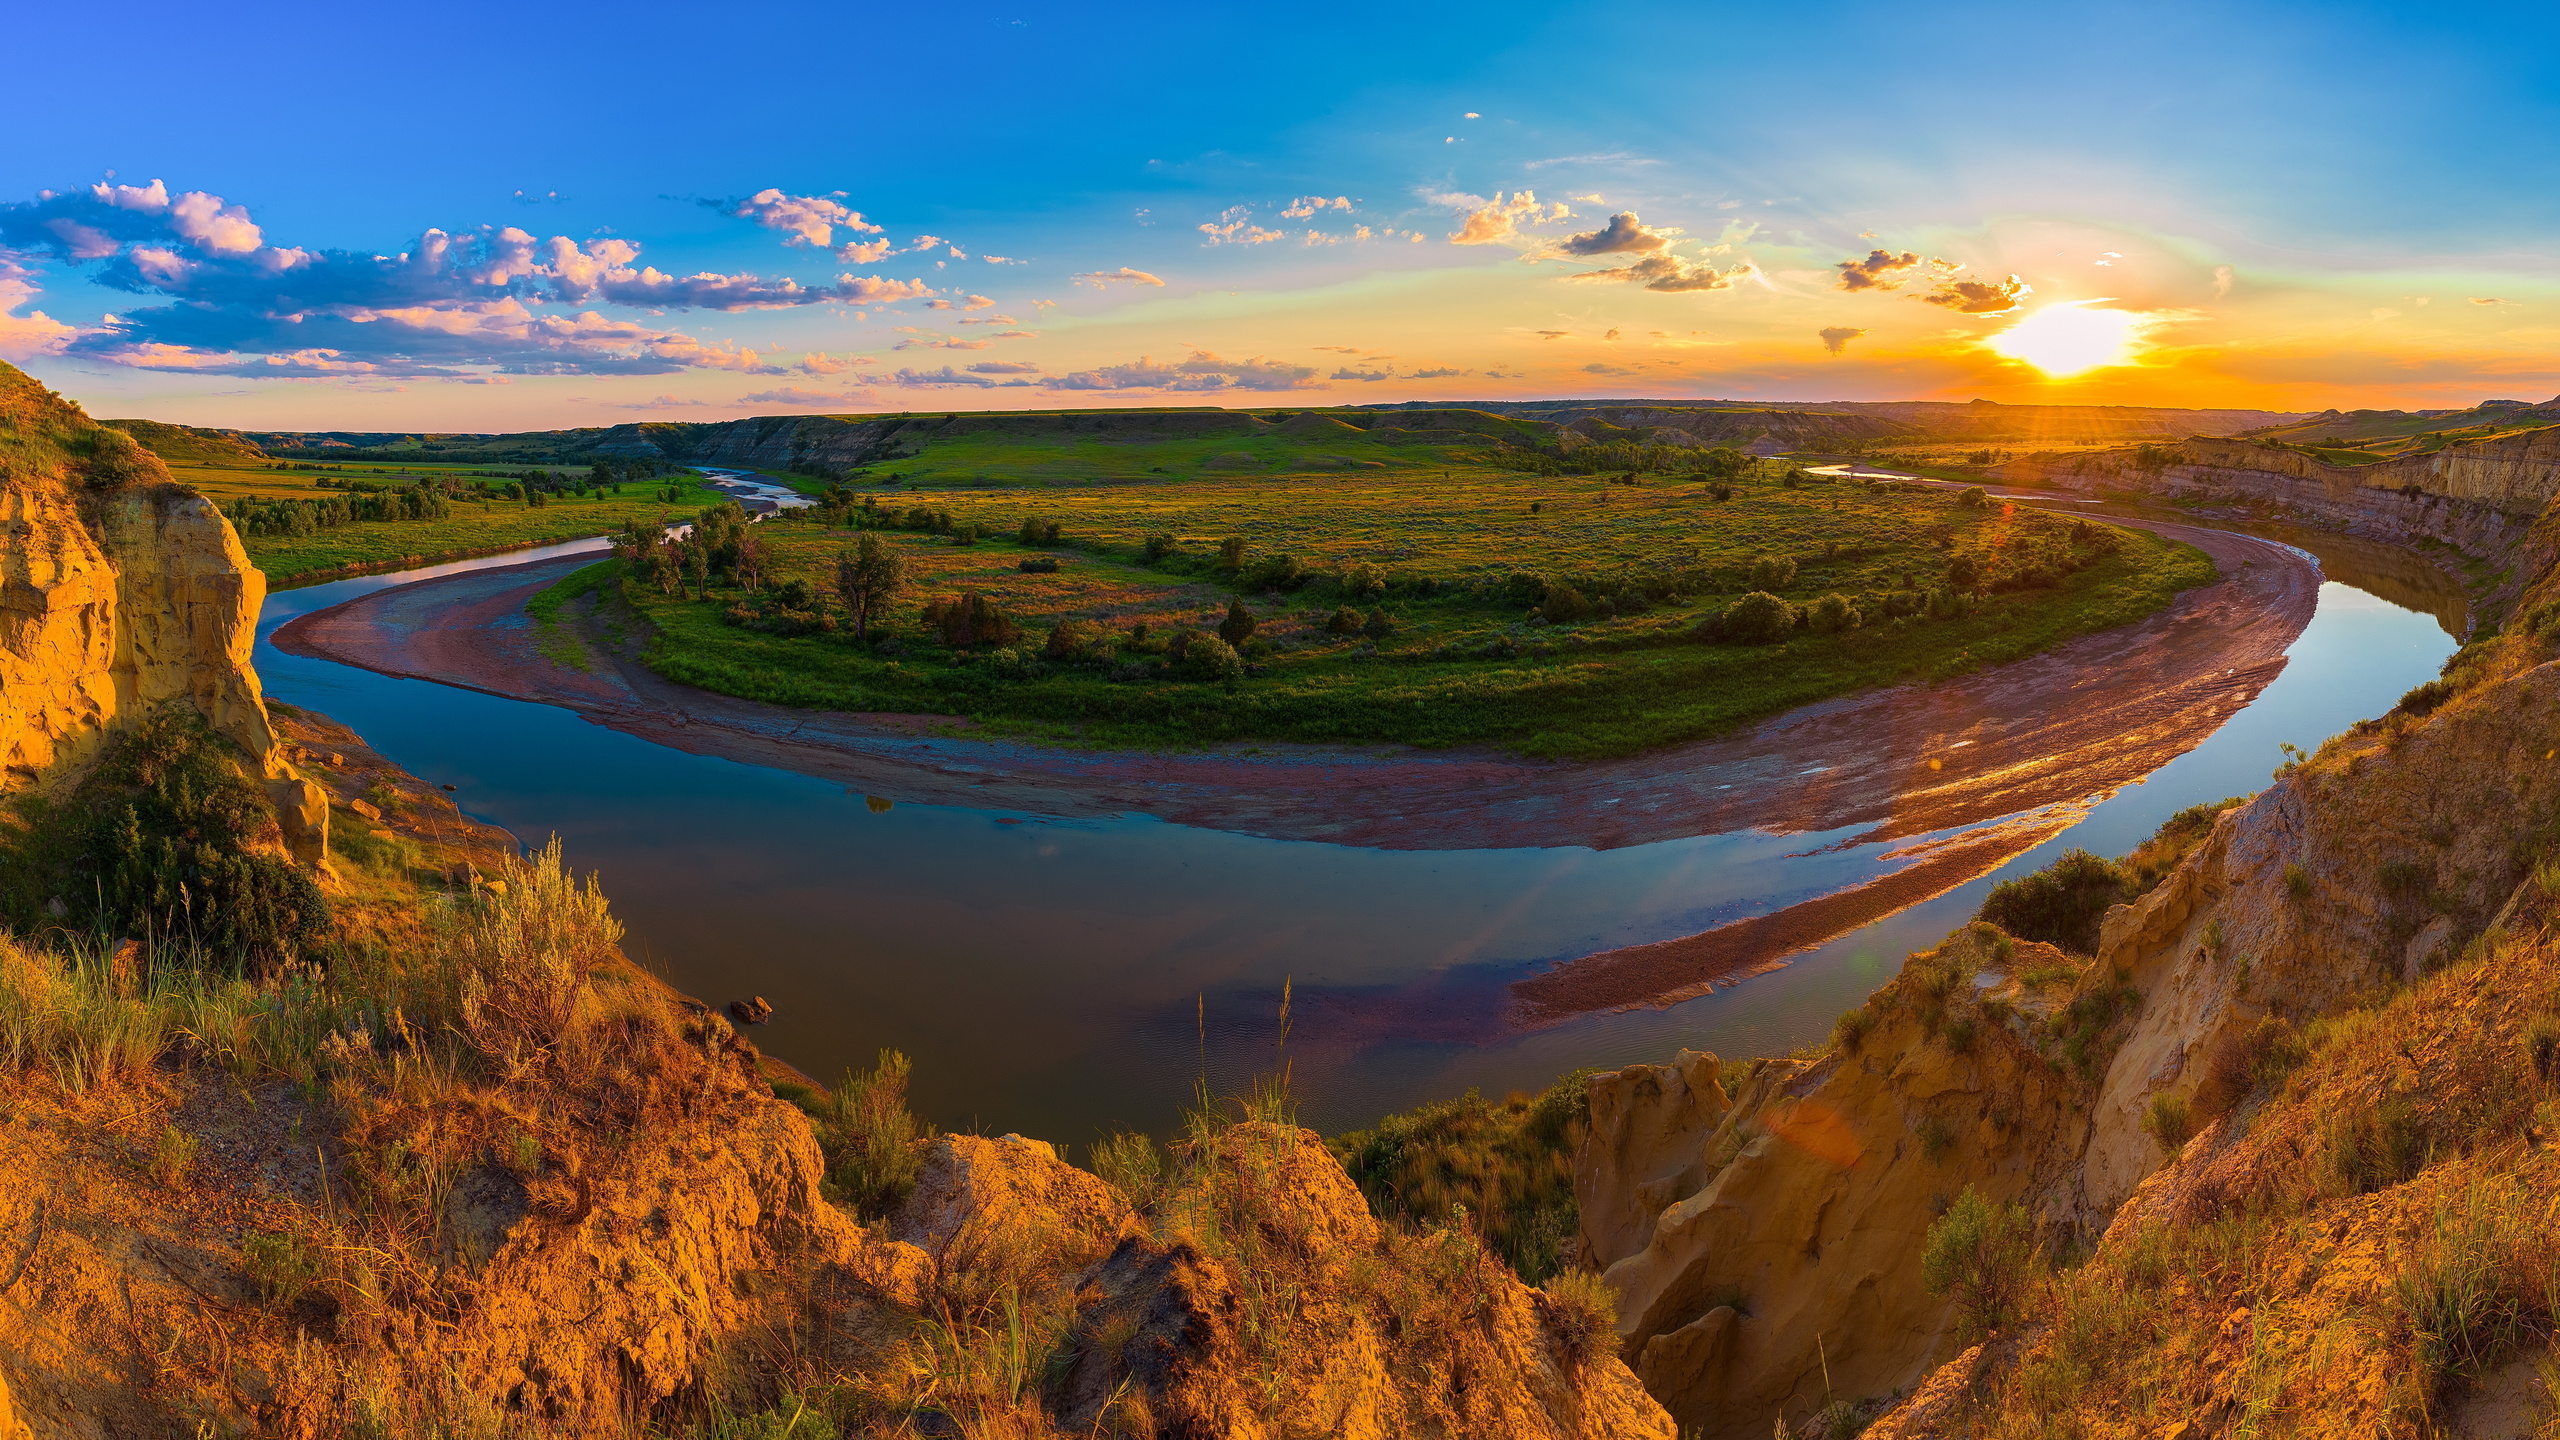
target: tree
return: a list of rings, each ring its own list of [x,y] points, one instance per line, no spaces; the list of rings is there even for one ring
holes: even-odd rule
[[[1922,1260],[1923,1278],[1930,1295],[1954,1298],[1961,1331],[1967,1340],[1978,1339],[2007,1326],[2036,1261],[2032,1223],[2022,1205],[1992,1203],[1970,1186],[1927,1231]]]
[[[1383,639],[1392,634],[1395,628],[1394,623],[1382,607],[1373,607],[1361,628],[1361,633],[1373,641]]]
[[[1778,596],[1762,591],[1755,591],[1736,600],[1723,614],[1720,627],[1723,638],[1740,644],[1767,644],[1783,639],[1796,625],[1798,613],[1793,605]]]
[[[1218,628],[1219,637],[1230,646],[1240,646],[1255,633],[1259,622],[1244,606],[1240,598],[1231,598],[1227,614]]]
[[[1222,568],[1232,571],[1241,569],[1247,545],[1246,537],[1240,536],[1228,536],[1219,542],[1219,563]]]
[[[840,552],[836,564],[836,591],[845,603],[858,641],[867,639],[867,625],[905,583],[905,565],[899,554],[873,534],[865,531],[856,537],[856,543]]]

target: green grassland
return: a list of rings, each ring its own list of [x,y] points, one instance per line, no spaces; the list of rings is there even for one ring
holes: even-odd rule
[[[251,560],[276,588],[377,568],[429,563],[610,533],[631,520],[675,522],[725,498],[689,472],[623,485],[620,495],[551,495],[540,507],[507,498],[449,500],[444,518],[353,522],[300,535],[242,533],[241,540]],[[489,467],[334,465],[324,468],[278,469],[263,461],[170,461],[172,476],[230,510],[242,500],[325,500],[344,493],[337,485],[368,484],[397,489],[414,485],[419,479],[484,475]],[[673,500],[658,498],[671,484],[679,492]]]
[[[1084,419],[1071,415],[959,415],[901,420],[896,435],[906,454],[869,465],[864,478],[893,477],[912,485],[1047,485],[1210,476],[1430,470],[1479,465],[1484,457],[1507,446],[1529,448],[1553,444],[1552,428],[1461,409],[1390,415],[1284,411],[1121,411]]]
[[[691,599],[627,561],[608,577],[582,571],[563,587],[608,586],[645,621],[647,663],[673,680],[733,695],[807,708],[959,714],[1026,736],[1089,744],[1176,745],[1230,739],[1504,745],[1533,756],[1593,759],[1716,734],[1765,715],[1867,686],[1958,673],[2148,615],[2216,572],[2200,551],[2155,537],[1911,487],[1788,483],[1766,466],[1720,499],[1701,481],[1531,476],[1451,468],[1127,484],[869,493],[873,504],[755,526],[767,559],[756,591],[713,582]],[[886,643],[855,645],[824,592],[857,527],[874,528],[906,561],[910,582],[888,608]],[[1702,637],[1698,626],[1757,589],[1810,609],[1825,595],[1842,599],[1773,645]],[[1242,674],[1220,677],[1166,654],[1172,635],[1215,632],[1238,597],[1256,620]],[[1008,642],[950,645],[923,614],[970,591],[995,604],[1021,628]],[[1060,540],[1030,548],[1010,540],[1028,517],[1060,524]],[[1241,537],[1241,565],[1222,564],[1217,543]],[[1150,563],[1147,537],[1172,536],[1175,548]],[[793,611],[791,580],[820,592]],[[1060,562],[1051,574],[1020,569],[1038,557]],[[972,524],[994,536],[959,544]]]

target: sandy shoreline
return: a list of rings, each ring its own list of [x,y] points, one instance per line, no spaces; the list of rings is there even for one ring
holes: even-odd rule
[[[1393,849],[1622,846],[1749,829],[1801,834],[1865,826],[1855,843],[1938,836],[1901,868],[1856,887],[1685,939],[1576,959],[1513,987],[1522,1023],[1679,999],[1767,968],[1836,934],[1945,892],[2038,842],[2059,825],[2011,824],[1990,835],[1947,834],[2052,806],[2075,813],[2192,748],[2269,684],[2315,608],[2319,570],[2296,549],[2245,535],[2147,521],[2144,527],[2206,550],[2224,574],[2147,620],[1953,681],[1863,692],[1778,715],[1730,736],[1595,764],[1526,761],[1492,752],[1262,744],[1173,753],[1065,750],[973,735],[965,723],[930,717],[807,712],[724,697],[668,682],[590,637],[590,671],[563,668],[538,653],[524,601],[594,556],[581,555],[452,575],[373,593],[281,626],[273,642],[291,653],[573,709],[594,722],[675,748],[807,773],[896,800],[1072,816],[1145,813],[1171,822],[1263,836]]]

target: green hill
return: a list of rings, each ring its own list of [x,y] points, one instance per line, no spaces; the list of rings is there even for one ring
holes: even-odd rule
[[[121,430],[165,461],[186,463],[267,462],[270,456],[238,431],[202,428],[143,419],[105,419],[98,423]]]

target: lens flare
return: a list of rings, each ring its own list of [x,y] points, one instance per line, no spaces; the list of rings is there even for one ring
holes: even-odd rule
[[[2129,364],[2139,355],[2154,318],[2137,312],[2089,308],[2103,302],[2092,300],[2054,303],[2030,313],[1984,342],[1994,353],[2030,365],[2050,378],[2065,378],[2099,368]]]

